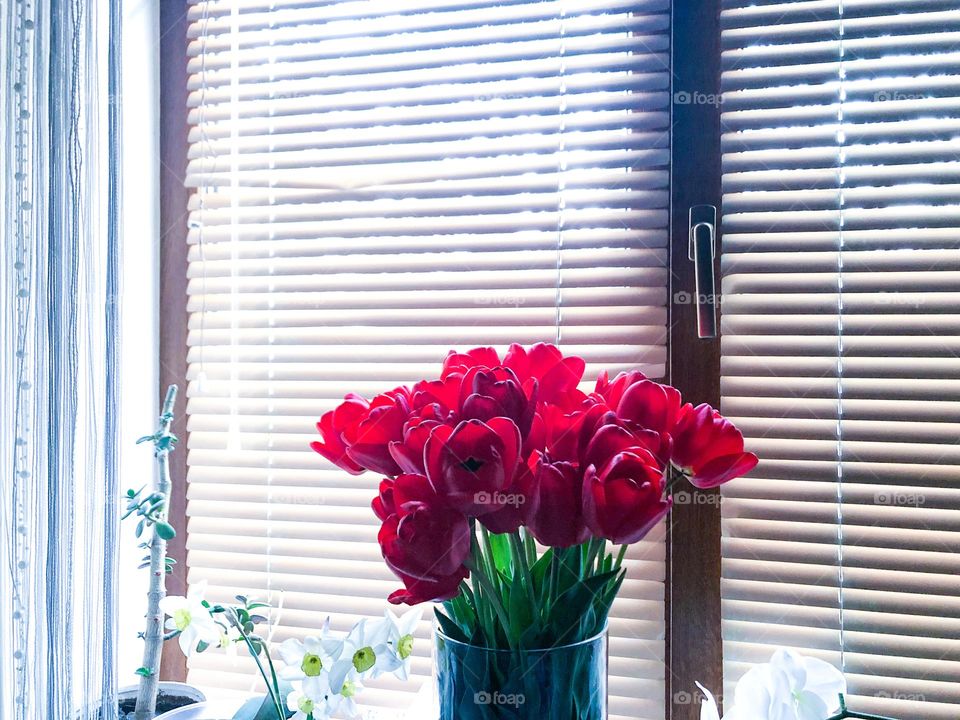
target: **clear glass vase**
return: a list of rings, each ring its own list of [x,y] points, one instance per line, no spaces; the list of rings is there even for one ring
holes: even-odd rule
[[[441,720],[607,720],[607,633],[605,628],[600,634],[578,643],[537,650],[498,650],[467,644],[450,638],[436,629],[434,651]]]

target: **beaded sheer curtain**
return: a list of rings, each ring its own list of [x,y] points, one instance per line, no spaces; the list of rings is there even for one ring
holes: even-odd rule
[[[0,363],[0,449],[4,462],[0,509],[0,717],[7,720],[116,718],[115,712],[100,713],[99,707],[116,708],[114,674],[117,506],[116,397],[118,238],[117,152],[120,2],[12,0],[0,4],[0,121],[4,149],[0,156],[0,235],[3,239],[0,277],[2,356]]]

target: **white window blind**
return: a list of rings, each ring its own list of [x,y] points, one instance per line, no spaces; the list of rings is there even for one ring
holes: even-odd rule
[[[635,367],[662,378],[665,364],[669,155],[669,6],[667,0],[429,0],[332,2],[213,0],[191,6],[188,185],[194,188],[189,221],[189,580],[206,582],[215,601],[245,590],[282,604],[276,640],[313,633],[329,613],[343,630],[360,615],[380,615],[397,583],[382,562],[376,540],[377,522],[369,506],[380,478],[347,476],[309,449],[316,420],[351,391],[369,395],[437,374],[448,348],[553,341],[588,360],[587,377]],[[663,533],[635,547],[611,624],[611,710],[613,718],[663,720]],[[249,659],[207,652],[190,659],[190,681],[222,687],[248,687],[252,673]],[[380,681],[361,696],[367,704],[396,706],[430,674],[429,621],[423,621],[414,682]]]
[[[724,412],[742,429],[761,461],[751,478],[726,485],[723,497],[723,634],[727,691],[751,663],[768,660],[772,646],[787,645],[829,661],[846,670],[852,708],[906,719],[953,720],[960,716],[960,335],[960,123],[960,7],[955,0],[819,0],[778,3],[723,0],[723,283],[722,395]]]

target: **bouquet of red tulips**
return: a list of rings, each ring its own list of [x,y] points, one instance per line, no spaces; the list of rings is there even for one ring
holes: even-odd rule
[[[757,457],[744,451],[742,434],[710,406],[683,404],[677,389],[651,381],[639,372],[624,372],[611,379],[603,372],[590,394],[579,390],[586,363],[580,357],[564,356],[556,346],[539,344],[527,349],[513,344],[502,359],[491,347],[448,353],[439,378],[388,391],[369,401],[352,394],[317,423],[323,440],[312,443],[313,449],[341,468],[355,475],[368,470],[385,476],[371,505],[382,523],[378,538],[386,563],[404,585],[388,598],[393,604],[443,600],[446,612],[437,612],[442,631],[453,639],[490,648],[544,648],[587,639],[602,630],[624,574],[621,566],[627,547],[643,538],[670,510],[672,488],[684,478],[698,488],[711,488],[746,473],[756,465]]]

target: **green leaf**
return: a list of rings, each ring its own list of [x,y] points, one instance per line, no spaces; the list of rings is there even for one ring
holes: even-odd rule
[[[168,541],[172,539],[176,536],[176,531],[171,525],[165,522],[158,522],[155,526],[156,533],[161,538]]]
[[[494,534],[490,533],[490,543],[493,554],[494,565],[498,571],[506,576],[510,576],[513,572],[512,563],[512,557],[508,534]]]
[[[510,586],[507,608],[510,621],[509,633],[514,645],[518,645],[523,634],[527,628],[536,624],[533,615],[525,586],[521,575],[518,571],[514,576]]]
[[[138,523],[136,527],[135,534],[138,539],[141,536],[144,528],[145,521],[142,518]]]
[[[464,633],[460,627],[438,609],[435,609],[435,614],[442,631],[444,634],[454,640],[464,643],[469,643],[470,639]]]
[[[149,668],[145,667],[139,667],[135,672],[138,676],[149,677],[153,675],[153,670]]]
[[[278,720],[277,715],[277,711],[273,701],[268,694],[249,699],[234,715],[232,720]],[[285,699],[290,690],[288,686],[285,691],[285,683],[281,683],[281,695]],[[284,703],[285,713],[285,717],[291,717],[293,713],[291,711],[287,711]]]

